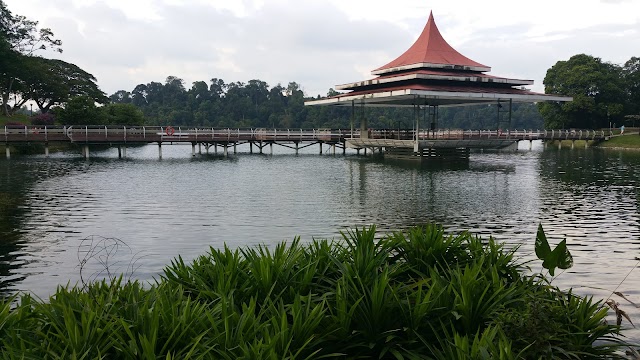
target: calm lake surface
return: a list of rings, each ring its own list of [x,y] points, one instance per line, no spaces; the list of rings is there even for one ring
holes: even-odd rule
[[[0,293],[9,294],[24,290],[46,298],[61,284],[75,284],[80,278],[80,262],[92,239],[94,248],[111,244],[99,241],[101,237],[121,239],[123,244],[106,258],[105,252],[85,264],[82,277],[89,278],[105,267],[98,262],[106,260],[112,273],[125,273],[141,280],[152,280],[178,254],[188,261],[214,247],[273,244],[299,236],[305,241],[315,238],[338,238],[340,230],[376,223],[381,232],[406,228],[416,224],[430,222],[442,223],[450,233],[468,230],[485,237],[492,236],[512,246],[520,245],[519,253],[526,259],[534,259],[533,248],[537,223],[542,223],[552,245],[566,238],[575,261],[574,267],[558,276],[553,283],[563,288],[575,287],[575,292],[605,298],[615,289],[640,304],[640,189],[640,152],[593,149],[544,149],[536,143],[533,150],[510,153],[473,153],[468,164],[452,167],[423,166],[355,155],[318,155],[317,145],[306,149],[307,153],[296,156],[291,150],[274,148],[274,155],[248,155],[248,148],[240,147],[237,156],[198,155],[192,159],[190,146],[163,146],[163,159],[158,161],[156,145],[127,149],[127,159],[118,159],[116,149],[92,152],[90,160],[84,160],[79,152],[59,153],[47,159],[40,155],[0,158]],[[623,309],[639,324],[640,311],[616,296]],[[628,339],[640,344],[640,330],[631,330]],[[530,263],[533,271],[541,271],[541,261]]]

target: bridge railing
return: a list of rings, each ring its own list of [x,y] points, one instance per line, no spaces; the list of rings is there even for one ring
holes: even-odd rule
[[[153,126],[4,126],[0,131],[0,142],[3,137],[5,142],[37,142],[60,141],[85,142],[206,142],[275,141],[315,141],[336,142],[360,137],[360,130],[336,129],[280,129],[252,128],[248,129],[232,128]],[[545,130],[475,130],[447,129],[429,130],[425,129],[418,132],[417,139],[421,140],[436,139],[495,139],[530,140],[543,139],[547,140],[566,139],[600,139],[606,136],[605,131],[577,129]],[[377,139],[416,140],[416,131],[409,129],[371,129],[367,131],[368,138]]]

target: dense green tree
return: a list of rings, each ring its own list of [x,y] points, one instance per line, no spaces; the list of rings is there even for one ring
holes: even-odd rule
[[[129,92],[124,90],[120,90],[118,91],[117,91],[109,97],[109,101],[113,103],[120,103],[125,104],[132,103],[133,99],[132,98],[132,94]]]
[[[548,70],[544,80],[545,93],[568,95],[573,97],[573,101],[562,103],[548,102],[540,103],[539,107],[547,128],[598,128],[609,127],[610,122],[620,122],[623,116],[623,108],[625,96],[625,89],[621,74],[621,67],[610,63],[604,62],[599,58],[583,54],[572,56],[568,61],[560,61]]]
[[[69,100],[64,107],[56,107],[55,114],[57,119],[61,124],[68,125],[94,125],[104,124],[108,121],[104,110],[96,106],[94,99],[85,95],[75,97]]]
[[[36,57],[30,57],[30,75],[23,80],[24,86],[30,89],[28,97],[34,100],[42,113],[46,113],[52,106],[66,103],[69,99],[79,96],[87,96],[97,103],[106,103],[108,99],[98,86],[95,77],[82,69],[75,65],[61,60],[47,59]]]
[[[99,116],[99,118],[104,118],[106,124],[115,125],[144,125],[144,113],[137,107],[130,103],[112,103],[98,109],[103,112],[105,116]]]
[[[625,63],[622,69],[622,74],[624,79],[627,98],[627,104],[625,108],[625,113],[631,116],[640,115],[640,57],[633,57]]]

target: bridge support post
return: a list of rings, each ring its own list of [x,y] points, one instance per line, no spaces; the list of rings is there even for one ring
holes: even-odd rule
[[[271,142],[270,144],[269,142],[270,150],[270,155],[273,155],[273,142]]]
[[[356,149],[357,155],[360,155],[360,150],[362,149],[358,148]]]
[[[210,144],[206,144],[205,147],[206,154],[208,155],[209,153]]]
[[[556,140],[558,141],[558,149],[561,149],[562,147],[562,140],[560,139]]]
[[[44,147],[45,153],[45,157],[48,158],[49,156],[49,148],[47,143],[45,143],[45,149]]]
[[[214,153],[216,156],[218,152],[217,147],[217,143],[215,143],[214,146]]]
[[[343,140],[342,145],[342,149],[343,155],[346,155],[346,144]]]
[[[233,153],[236,154],[237,152],[237,143],[234,143],[233,146]]]
[[[198,143],[198,152],[201,156],[202,154],[202,144],[200,143]]]
[[[299,143],[297,142],[295,142],[295,154],[298,155],[299,151]]]
[[[319,154],[322,155],[323,153],[323,149],[322,144],[323,146],[322,142],[319,142]]]
[[[573,150],[575,147],[575,140],[572,140],[571,149]]]
[[[84,145],[83,148],[83,154],[85,158],[85,159],[89,159],[89,149],[88,145]]]
[[[334,155],[335,157],[336,153],[336,147],[335,143],[333,144],[332,145],[332,155]]]
[[[249,142],[250,148],[250,154],[253,154],[253,142],[251,141]]]
[[[262,154],[263,152],[263,146],[262,139],[259,143],[259,153]]]
[[[122,149],[122,154],[123,158],[126,158],[127,156],[127,150],[126,146],[123,146]]]
[[[365,146],[364,151],[364,156],[367,156],[367,149]]]
[[[195,143],[192,143],[192,157],[195,157]]]
[[[223,153],[224,157],[227,157],[228,155],[228,144],[224,144],[223,147]]]
[[[532,150],[532,140],[529,140],[529,150]]]
[[[5,150],[6,158],[9,159],[10,159],[11,155],[10,153],[10,149],[9,145],[5,143]]]
[[[122,153],[121,146],[119,146],[117,147],[118,153],[118,158],[121,159],[122,157]]]
[[[160,141],[158,144],[158,150],[159,158],[161,161],[162,157],[162,144]]]

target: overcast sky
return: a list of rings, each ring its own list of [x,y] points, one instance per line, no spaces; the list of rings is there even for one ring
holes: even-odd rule
[[[45,57],[56,57],[75,64],[95,75],[102,90],[109,95],[120,89],[130,91],[138,84],[154,81],[163,82],[169,74],[184,79],[187,89],[195,81],[217,78],[230,82],[260,79],[273,86],[294,81],[300,84],[308,96],[324,95],[336,85],[372,78],[370,71],[394,59],[407,49],[420,34],[431,10],[443,37],[463,55],[492,68],[491,75],[534,80],[533,90],[542,92],[546,70],[558,61],[579,53],[585,53],[613,63],[622,64],[633,56],[640,56],[640,0],[539,0],[535,1],[405,0],[113,0],[4,0],[11,12],[40,22],[41,26],[50,27],[63,42],[63,54],[41,53]]]

